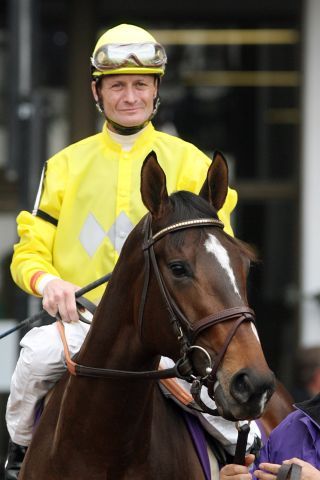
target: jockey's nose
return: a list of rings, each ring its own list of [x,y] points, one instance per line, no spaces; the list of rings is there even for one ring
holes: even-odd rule
[[[137,100],[137,95],[134,88],[133,87],[129,85],[125,90],[124,93],[123,98],[125,102],[132,104],[136,102]]]

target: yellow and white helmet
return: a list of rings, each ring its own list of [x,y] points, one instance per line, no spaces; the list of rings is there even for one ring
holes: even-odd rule
[[[145,30],[134,25],[122,24],[106,31],[98,40],[91,57],[92,73],[93,78],[98,78],[104,75],[121,74],[150,74],[162,76],[165,71],[165,67],[167,60],[166,52],[162,45],[156,42],[155,38]]]

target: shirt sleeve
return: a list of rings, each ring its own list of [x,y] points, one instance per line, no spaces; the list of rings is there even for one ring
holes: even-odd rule
[[[58,277],[60,276],[53,264],[53,252],[56,230],[59,219],[59,215],[63,199],[64,187],[66,180],[66,175],[65,160],[63,156],[58,154],[46,163],[41,179],[39,188],[33,212],[22,211],[17,218],[17,227],[18,235],[20,240],[14,247],[14,251],[11,266],[11,273],[14,280],[19,287],[28,293],[39,296],[36,287],[36,282],[40,279],[42,274],[50,274]]]
[[[60,276],[52,264],[52,252],[54,241],[56,228],[53,224],[26,211],[22,211],[17,217],[18,233],[20,240],[14,247],[14,252],[11,265],[11,273],[14,280],[18,286],[28,293],[36,294],[36,290],[32,286],[32,278],[39,272],[49,273],[55,276]]]

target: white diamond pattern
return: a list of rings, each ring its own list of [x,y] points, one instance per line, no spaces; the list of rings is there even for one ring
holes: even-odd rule
[[[108,237],[116,251],[120,253],[123,245],[134,225],[125,213],[126,212],[121,212],[107,233],[92,213],[89,214],[80,232],[79,238],[82,245],[90,257],[93,257],[97,250],[100,246],[104,238]]]
[[[106,235],[105,231],[96,219],[94,215],[90,213],[87,218],[83,226],[79,236],[80,241],[86,251],[90,257],[93,257]]]
[[[133,228],[133,224],[126,214],[122,211],[119,215],[114,223],[109,230],[107,235],[112,243],[116,251],[117,251],[119,254],[127,237]]]

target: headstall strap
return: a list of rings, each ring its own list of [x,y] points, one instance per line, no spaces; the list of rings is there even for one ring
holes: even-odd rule
[[[143,317],[149,284],[150,278],[150,258],[154,269],[155,274],[161,294],[166,304],[166,307],[169,313],[171,323],[175,331],[176,336],[181,344],[181,347],[183,354],[186,348],[186,343],[177,315],[187,328],[190,324],[177,307],[169,293],[164,282],[158,267],[153,247],[153,242],[149,243],[149,240],[152,239],[151,220],[152,218],[150,213],[146,218],[144,226],[144,237],[143,248],[145,264],[145,269],[144,282],[139,309],[139,314],[138,318],[140,338],[142,339],[143,331]]]
[[[144,249],[147,249],[156,242],[169,233],[174,232],[188,228],[192,228],[201,226],[214,226],[223,229],[225,225],[219,219],[211,218],[205,218],[201,219],[196,219],[178,222],[162,229],[155,234],[150,236],[144,244]]]
[[[139,335],[142,339],[142,335],[143,319],[144,309],[146,301],[148,289],[150,276],[150,262],[149,251],[143,248],[144,260],[145,269],[144,276],[144,281],[139,308],[138,320],[139,330]],[[150,214],[146,216],[144,224],[144,240],[143,245],[145,245],[149,238],[151,234],[151,216]]]

